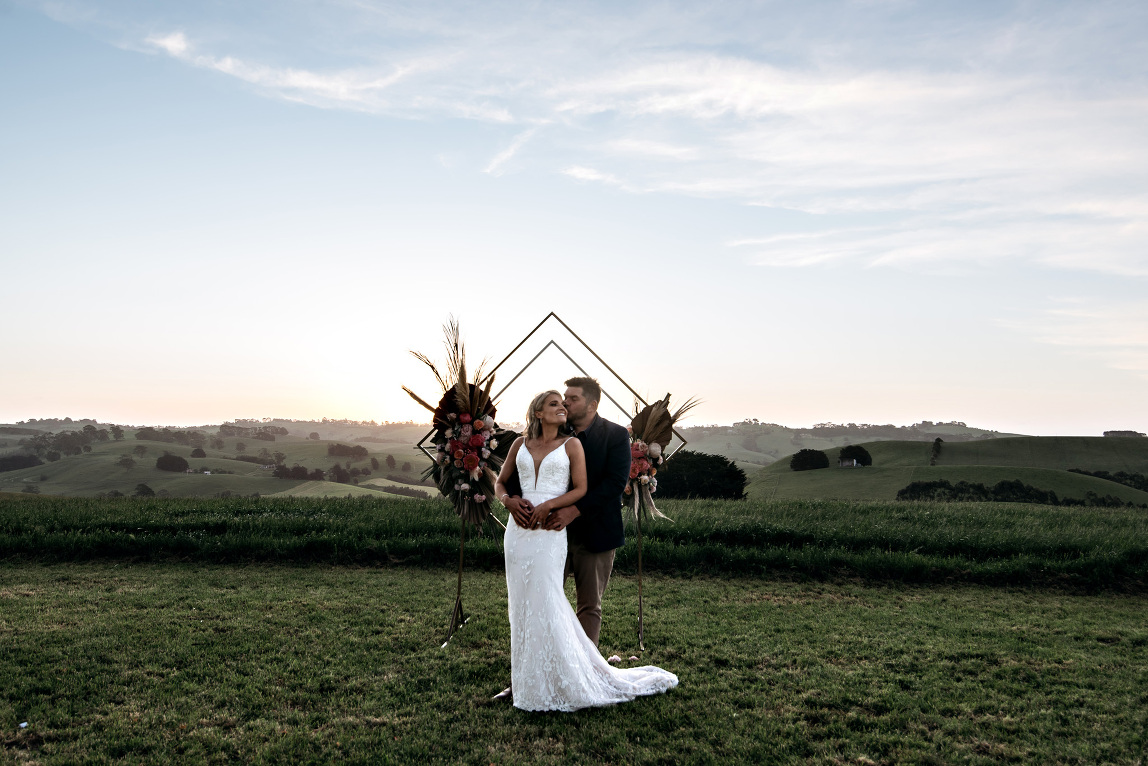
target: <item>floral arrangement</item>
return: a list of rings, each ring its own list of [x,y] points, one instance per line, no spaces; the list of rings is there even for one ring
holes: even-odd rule
[[[651,494],[656,492],[658,467],[665,462],[664,451],[673,437],[673,426],[700,402],[694,399],[689,400],[674,412],[670,412],[670,393],[663,399],[647,406],[636,413],[628,429],[631,439],[631,462],[630,479],[624,490],[630,501],[636,520],[645,515],[657,518],[668,518],[656,508]]]
[[[443,494],[452,500],[460,516],[470,522],[479,525],[489,515],[496,477],[495,467],[500,468],[514,437],[513,432],[503,432],[500,440],[496,435],[497,425],[493,419],[494,409],[492,405],[489,414],[478,416],[469,412],[447,413],[448,427],[438,430],[432,440],[436,444],[437,456],[434,464],[425,476],[435,480]]]
[[[517,433],[501,430],[494,421],[496,408],[490,394],[495,378],[491,374],[484,382],[481,363],[475,372],[473,382],[468,382],[464,350],[457,321],[452,318],[444,328],[447,353],[447,365],[445,376],[428,357],[417,352],[411,353],[431,369],[444,392],[437,406],[432,406],[407,387],[402,388],[416,401],[433,413],[431,441],[436,445],[436,456],[423,478],[433,478],[441,493],[451,501],[460,519],[459,564],[456,597],[443,647],[445,648],[457,630],[468,621],[462,605],[463,557],[467,524],[472,525],[481,535],[483,523],[492,516],[491,505],[496,478]]]
[[[649,517],[669,519],[656,508],[652,496],[657,487],[657,470],[668,458],[662,454],[674,436],[673,427],[684,415],[700,403],[695,399],[689,399],[675,412],[670,411],[670,393],[662,399],[639,410],[635,404],[635,415],[628,429],[631,440],[631,460],[630,479],[623,491],[630,499],[637,526],[638,570],[638,636],[640,649],[644,651],[643,561],[642,550],[642,520]]]
[[[447,355],[446,375],[440,373],[436,365],[425,355],[413,352],[414,356],[429,366],[443,388],[443,394],[437,406],[432,406],[404,386],[406,392],[434,414],[432,443],[436,444],[436,458],[423,477],[433,479],[443,495],[451,500],[459,517],[481,531],[482,523],[490,518],[496,478],[517,433],[500,429],[495,421],[496,407],[490,396],[494,376],[482,381],[482,364],[475,372],[473,382],[468,382],[464,351],[457,322],[452,320],[445,327]]]

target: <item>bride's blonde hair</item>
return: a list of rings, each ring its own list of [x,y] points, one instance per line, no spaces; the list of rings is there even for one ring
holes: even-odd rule
[[[556,390],[547,390],[535,396],[531,402],[526,415],[525,441],[529,441],[540,437],[542,432],[542,424],[536,414],[537,412],[542,410],[546,400],[550,395],[557,395],[561,398],[562,394]]]

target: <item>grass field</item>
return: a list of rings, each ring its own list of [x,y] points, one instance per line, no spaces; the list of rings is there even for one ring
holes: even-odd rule
[[[863,445],[873,458],[873,465],[862,469],[841,469],[836,467],[837,450],[829,450],[830,469],[796,472],[790,470],[786,459],[751,474],[747,494],[752,499],[771,500],[831,498],[859,500],[894,500],[897,491],[914,481],[961,480],[991,486],[1002,480],[1018,480],[1041,489],[1054,491],[1059,496],[1083,499],[1089,491],[1101,496],[1110,495],[1138,504],[1148,504],[1148,494],[1116,483],[1069,472],[1068,468],[1148,473],[1148,439],[1091,437],[1015,437],[943,444],[937,466],[929,466],[930,443],[895,441],[870,442]]]
[[[464,597],[472,619],[445,650],[438,648],[453,592],[453,573],[446,570],[183,564],[14,564],[0,565],[0,726],[4,755],[12,763],[326,763],[734,763],[831,764],[972,763],[1141,764],[1148,741],[1145,599],[1118,595],[1083,596],[1037,590],[777,582],[738,579],[649,577],[646,582],[647,650],[641,659],[679,674],[679,689],[622,706],[567,714],[532,714],[487,701],[509,678],[505,583],[500,572],[467,573]],[[601,650],[635,655],[636,582],[616,575],[607,592]]]

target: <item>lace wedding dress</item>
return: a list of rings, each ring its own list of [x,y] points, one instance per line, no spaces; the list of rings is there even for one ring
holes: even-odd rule
[[[526,530],[509,520],[504,539],[511,642],[513,704],[518,708],[532,711],[568,711],[629,701],[636,697],[663,692],[679,684],[676,675],[653,666],[622,669],[612,667],[585,634],[563,590],[567,542],[566,531]],[[543,457],[536,478],[533,458],[523,445],[515,459],[524,498],[537,505],[567,492],[571,465],[563,445]]]

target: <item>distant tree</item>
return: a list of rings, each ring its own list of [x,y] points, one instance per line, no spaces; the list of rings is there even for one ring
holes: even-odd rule
[[[45,458],[50,462],[55,462],[61,459],[61,453],[57,451],[53,450],[46,451]]]
[[[189,454],[193,458],[206,458],[207,456],[205,451],[201,447],[197,447]]]
[[[393,455],[388,454],[385,459],[385,462],[389,469],[394,470],[396,466],[397,462]]]
[[[732,460],[720,455],[681,450],[658,470],[656,477],[657,483],[655,498],[710,498],[739,500],[745,498],[746,474]]]
[[[217,436],[209,438],[209,445],[212,449],[217,450],[223,450],[225,447],[225,443],[223,438]]]
[[[171,454],[166,452],[157,459],[155,466],[161,470],[176,472],[185,472],[190,466],[186,459],[180,456]]]
[[[275,451],[272,456],[273,459],[276,464],[284,464],[286,457],[285,453],[279,451]]]
[[[151,497],[155,496],[155,492],[145,483],[138,483],[132,496],[139,497]]]
[[[124,455],[117,461],[116,465],[126,470],[130,470],[136,465],[136,461],[128,455]]]
[[[0,472],[16,470],[42,465],[44,461],[39,457],[35,455],[16,454],[14,455],[0,456]]]
[[[132,449],[132,453],[141,458],[148,452],[147,447],[143,445],[137,445]]]
[[[941,453],[943,441],[939,436],[931,444],[929,466],[935,466],[938,459]]]
[[[370,468],[364,467],[360,470],[362,476],[367,476],[371,475],[372,471]]]
[[[92,447],[90,445],[86,444],[81,447],[81,449],[85,453],[89,453],[92,451]]]
[[[841,448],[838,459],[845,460],[855,459],[860,466],[872,466],[872,459],[869,453],[861,445],[849,445]]]
[[[96,436],[97,441],[104,442],[109,441],[109,433],[107,429],[98,429]]]
[[[236,453],[244,453],[247,448],[246,444],[243,442],[237,442],[236,447]]]
[[[349,471],[337,463],[332,466],[328,473],[330,480],[340,483],[350,483],[351,477]]]
[[[792,456],[790,462],[790,468],[794,471],[799,471],[820,469],[827,468],[829,464],[828,456],[822,451],[807,448],[799,451]]]
[[[123,429],[117,425],[112,425],[109,429],[112,435],[112,437],[115,441],[119,441],[123,440],[125,435]]]
[[[319,433],[315,432],[311,432],[308,437],[311,440],[320,440],[321,437],[320,437]]]
[[[327,456],[349,457],[354,460],[365,460],[368,456],[368,451],[364,446],[360,445],[351,446],[339,443],[327,445]]]
[[[372,457],[370,463],[371,461],[371,467],[373,470],[377,470],[381,467],[378,460],[376,457]]]
[[[326,474],[322,469],[316,468],[311,471],[307,476],[308,479],[314,481],[322,481],[326,479]]]
[[[96,440],[98,437],[98,430],[93,424],[88,424],[83,427],[82,432],[87,437],[91,440]]]
[[[258,457],[266,462],[272,461],[272,456],[271,451],[264,447],[258,451]]]
[[[351,477],[357,477],[362,475],[362,471],[357,467],[355,468],[351,468],[349,472]]]
[[[409,472],[413,470],[412,464],[409,462],[404,462],[401,468],[403,472]]]

